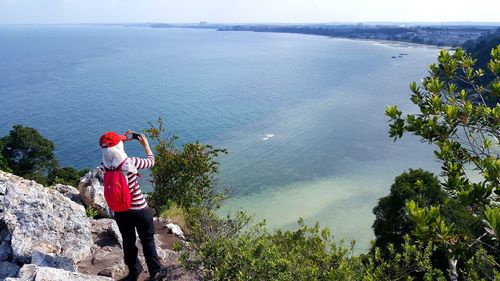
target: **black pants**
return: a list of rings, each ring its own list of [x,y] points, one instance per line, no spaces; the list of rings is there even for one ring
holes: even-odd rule
[[[156,251],[154,239],[154,227],[152,214],[149,208],[147,208],[137,211],[119,212],[115,213],[115,218],[123,239],[123,243],[124,259],[130,273],[137,273],[142,270],[138,257],[138,250],[135,244],[136,242],[136,228],[140,239],[148,269],[150,275],[152,275],[159,272],[161,265]]]

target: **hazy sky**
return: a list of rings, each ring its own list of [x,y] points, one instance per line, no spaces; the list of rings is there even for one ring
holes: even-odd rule
[[[175,23],[204,21],[213,22],[329,22],[410,21],[430,21],[434,22],[463,21],[500,22],[500,0],[469,0],[465,1],[439,0],[174,0],[0,0],[0,23],[71,23],[94,22],[108,23],[113,22],[171,22]]]

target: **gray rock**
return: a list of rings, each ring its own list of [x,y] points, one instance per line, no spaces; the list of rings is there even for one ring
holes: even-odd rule
[[[119,277],[122,273],[126,271],[126,266],[123,259],[123,255],[122,250],[116,247],[107,246],[100,248],[94,252],[91,263],[94,265],[103,265],[106,267],[97,273],[97,275],[100,275],[115,278]]]
[[[83,205],[84,203],[81,197],[80,198],[80,194],[79,190],[74,187],[69,185],[57,184],[56,185],[49,187],[52,189],[57,191],[74,202]]]
[[[9,241],[2,241],[0,245],[0,261],[5,261],[11,258],[12,253],[12,249]]]
[[[17,275],[17,278],[7,278],[6,281],[29,281],[34,280],[36,276],[36,272],[38,267],[36,265],[32,265],[30,264],[28,265],[24,265],[19,271]]]
[[[0,232],[0,241],[10,241],[11,239],[11,235],[8,229],[6,228],[4,229]]]
[[[16,276],[19,270],[19,266],[16,266],[18,265],[6,261],[2,261],[1,263],[0,261],[0,280],[3,280],[8,277],[12,277]]]
[[[6,281],[71,281],[113,281],[113,279],[107,277],[87,275],[74,272],[66,271],[66,270],[47,267],[41,267],[33,264],[29,264],[22,267],[19,273],[18,278],[7,278]]]
[[[32,258],[31,262],[32,264],[44,267],[49,267],[62,269],[73,272],[77,272],[77,268],[73,259],[63,256],[55,256],[43,253],[37,251],[33,251]]]
[[[45,187],[33,181],[27,180],[11,174],[0,171],[0,190],[5,190],[3,197],[3,211],[0,215],[0,222],[5,224],[11,235],[12,254],[14,262],[27,263],[31,261],[33,251],[56,256],[65,256],[77,262],[89,255],[92,244],[90,222],[86,216],[84,207],[72,201],[57,191]]]
[[[109,246],[106,246],[99,249],[93,254],[92,263],[93,264],[99,264],[103,263],[108,260],[115,260],[117,263],[123,260],[123,255],[121,251],[115,252],[117,251],[113,251],[113,247]]]
[[[80,179],[79,188],[80,196],[86,206],[91,206],[95,209],[99,211],[100,216],[106,218],[112,218],[112,213],[107,204],[104,195],[104,189],[103,180],[104,178],[102,170],[97,168],[92,171],[90,171]]]
[[[5,195],[6,193],[6,188],[5,181],[7,180],[3,179],[0,178],[0,195]]]
[[[125,263],[123,262],[120,263],[104,269],[99,272],[98,273],[97,275],[109,277],[115,279],[122,275],[123,271],[124,273],[126,269]]]
[[[166,226],[167,230],[168,228],[169,233],[173,233],[174,234],[180,238],[184,240],[185,240],[185,237],[181,228],[177,225],[173,223],[168,223]]]
[[[122,248],[123,244],[123,240],[120,232],[115,220],[111,219],[103,218],[105,219],[92,220],[92,233],[96,234],[97,235],[101,235],[106,233],[111,235]]]

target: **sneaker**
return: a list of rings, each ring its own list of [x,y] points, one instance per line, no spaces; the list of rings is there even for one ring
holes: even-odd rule
[[[162,267],[160,271],[155,273],[153,273],[151,274],[149,279],[146,280],[150,281],[159,281],[163,280],[163,277],[166,277],[167,273],[167,269],[163,267]]]
[[[125,277],[119,280],[120,281],[137,281],[140,275],[143,270],[142,265],[140,269],[138,272],[131,272]]]

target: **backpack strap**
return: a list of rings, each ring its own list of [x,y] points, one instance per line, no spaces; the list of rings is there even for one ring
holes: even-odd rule
[[[116,169],[111,169],[107,168],[103,163],[103,167],[104,167],[106,171],[112,171],[121,170],[122,168],[122,167],[126,161],[127,161],[128,157],[124,159]]]

